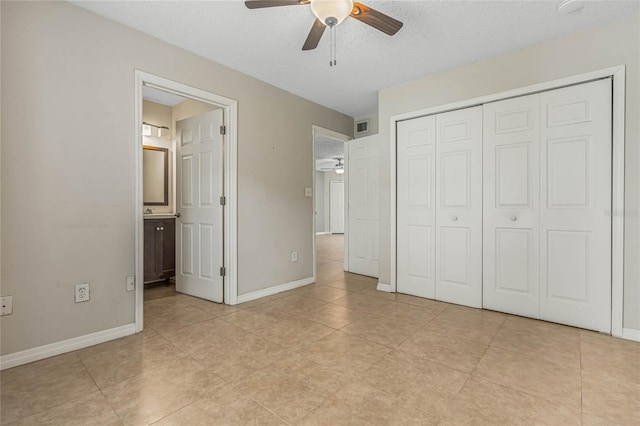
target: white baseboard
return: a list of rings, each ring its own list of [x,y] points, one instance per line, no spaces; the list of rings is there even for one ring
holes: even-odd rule
[[[3,370],[69,352],[108,341],[127,336],[135,333],[135,323],[125,325],[81,336],[49,344],[1,356],[0,359],[0,370]]]
[[[237,302],[238,304],[258,299],[264,297],[279,293],[285,291],[293,289],[306,285],[311,284],[315,281],[313,277],[309,277],[296,281],[282,284],[271,287],[265,289],[252,292],[240,295],[238,295]]]
[[[379,282],[378,282],[377,286],[377,290],[379,291],[388,292],[392,292],[392,288],[390,284]]]
[[[640,342],[640,330],[628,328],[623,328],[622,336],[620,336],[624,339],[636,341]]]
[[[316,235],[326,235],[330,234],[330,232],[316,232]]]

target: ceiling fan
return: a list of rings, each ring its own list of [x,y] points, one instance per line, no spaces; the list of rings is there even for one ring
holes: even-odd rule
[[[337,162],[337,164],[333,167],[327,167],[321,169],[323,170],[334,170],[338,174],[343,174],[344,172],[344,163],[342,158],[334,158]]]
[[[330,66],[336,65],[335,52],[335,33],[334,28],[339,25],[348,15],[391,36],[397,33],[402,28],[403,23],[387,15],[358,2],[350,0],[245,0],[246,8],[253,9],[284,6],[304,5],[309,4],[316,19],[301,50],[311,50],[317,47],[326,27],[331,28],[331,53]]]

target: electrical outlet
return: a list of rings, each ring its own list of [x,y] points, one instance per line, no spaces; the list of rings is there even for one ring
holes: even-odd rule
[[[75,287],[75,303],[79,303],[89,301],[90,299],[90,285],[87,281],[87,283],[77,284]]]
[[[135,287],[135,277],[133,276],[128,276],[126,279],[126,289],[128,292],[133,291],[134,291]]]
[[[293,251],[292,253],[291,251],[291,261],[293,262],[297,262],[298,260],[298,255],[297,251]]]
[[[1,316],[7,315],[11,315],[13,309],[12,296],[4,296],[0,298],[1,308]]]

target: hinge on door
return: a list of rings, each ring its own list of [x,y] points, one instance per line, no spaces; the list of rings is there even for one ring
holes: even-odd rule
[[[223,267],[220,267],[220,276],[226,276],[226,269],[223,265]]]
[[[226,198],[225,196],[221,196],[220,199],[220,205],[224,206],[225,204],[226,206]]]
[[[225,125],[221,125],[220,128],[220,134],[222,135],[226,135],[226,127]]]

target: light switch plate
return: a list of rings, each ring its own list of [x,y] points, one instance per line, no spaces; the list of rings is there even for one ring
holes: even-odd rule
[[[305,188],[305,196],[308,197],[312,197],[313,195],[313,189],[311,188]]]
[[[126,281],[126,289],[128,292],[136,290],[135,289],[135,277],[133,276],[127,276]]]

